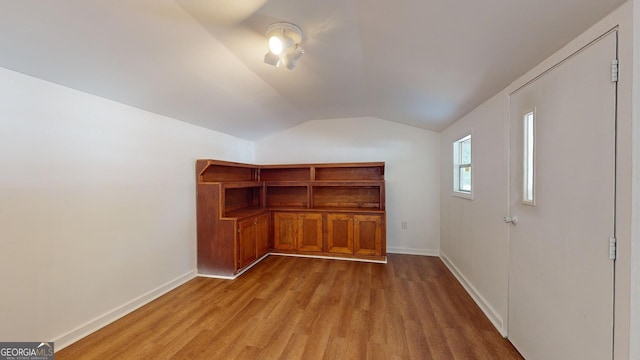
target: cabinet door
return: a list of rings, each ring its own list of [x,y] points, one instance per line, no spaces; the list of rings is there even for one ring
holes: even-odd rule
[[[256,218],[251,218],[238,222],[238,240],[237,269],[240,269],[248,265],[257,259],[256,246]]]
[[[303,213],[298,215],[297,249],[303,251],[322,251],[322,214]]]
[[[297,218],[297,213],[274,213],[274,248],[281,250],[295,250],[296,248]]]
[[[256,228],[256,237],[257,257],[259,258],[265,255],[269,250],[269,214],[264,214],[257,217]]]
[[[354,215],[354,254],[359,255],[382,255],[382,250],[381,246],[382,240],[382,215]]]
[[[327,251],[333,253],[353,254],[354,236],[354,223],[352,215],[338,214],[328,214],[327,217],[328,222],[327,229]]]

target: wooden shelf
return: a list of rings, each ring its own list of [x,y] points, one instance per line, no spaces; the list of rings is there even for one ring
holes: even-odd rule
[[[312,182],[308,181],[266,181],[265,180],[264,185],[268,187],[280,187],[299,186],[307,186]]]
[[[259,166],[259,179],[262,181],[347,181],[372,180],[384,181],[384,162],[369,162],[367,163],[337,163],[315,164],[267,165]]]
[[[258,187],[262,187],[264,183],[257,181],[248,181],[244,182],[224,182],[222,186],[226,189],[235,188],[245,188]]]
[[[315,180],[317,181],[310,181],[308,185],[317,186],[322,186],[326,187],[333,186],[338,186],[361,187],[378,187],[384,185],[384,181],[378,180],[356,180],[352,181],[342,180],[339,181],[335,180],[329,180],[321,181]]]
[[[344,180],[348,181],[357,180],[384,180],[384,165],[373,165],[369,166],[355,166],[337,167],[333,166],[329,167],[315,167],[315,180],[319,181],[330,180]]]
[[[254,165],[219,161],[215,160],[197,160],[196,167],[198,175],[198,181],[202,183],[210,182],[257,181],[258,179],[258,167]]]
[[[343,213],[363,213],[380,214],[384,214],[385,212],[384,210],[380,210],[375,208],[349,207],[340,208],[332,207],[315,207],[309,210],[322,212]]]
[[[386,211],[372,208],[358,208],[354,207],[346,208],[324,207],[315,207],[311,208],[301,207],[286,207],[270,207],[263,210],[283,212],[296,212],[300,213],[303,212],[334,213],[347,213],[380,214],[384,214]]]
[[[267,209],[263,208],[243,208],[237,210],[231,211],[226,213],[223,219],[240,219],[259,215],[263,213],[267,213],[268,211]]]
[[[314,208],[364,208],[381,209],[382,204],[381,199],[381,192],[379,187],[340,186],[317,186],[313,188],[312,204]]]

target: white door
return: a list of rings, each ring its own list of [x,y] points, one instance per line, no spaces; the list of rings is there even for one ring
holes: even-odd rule
[[[612,359],[613,316],[613,262],[609,257],[609,240],[614,234],[616,84],[612,82],[611,65],[616,56],[617,34],[612,32],[586,47],[530,83],[510,95],[510,217],[517,217],[517,223],[510,225],[508,338],[527,360]],[[525,119],[534,121],[532,126],[525,126]],[[534,135],[529,137],[526,130]]]

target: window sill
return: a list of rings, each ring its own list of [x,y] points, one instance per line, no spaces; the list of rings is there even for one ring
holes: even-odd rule
[[[460,192],[456,191],[452,191],[452,196],[470,200],[473,200],[473,194],[471,193]]]

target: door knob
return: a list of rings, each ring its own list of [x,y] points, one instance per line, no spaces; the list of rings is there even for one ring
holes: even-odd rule
[[[518,218],[514,216],[515,217],[504,217],[503,219],[505,223],[510,223],[514,225],[516,225],[518,221]]]

